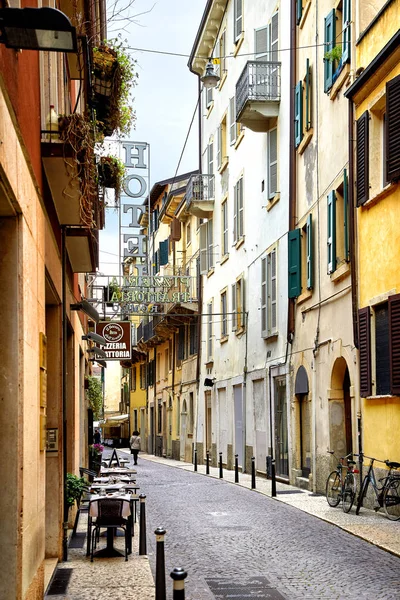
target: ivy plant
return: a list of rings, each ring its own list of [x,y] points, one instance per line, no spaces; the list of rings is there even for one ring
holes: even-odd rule
[[[97,377],[87,375],[86,379],[88,383],[86,393],[89,405],[93,412],[93,416],[95,420],[99,420],[102,416],[103,402],[103,391],[102,384],[101,380]]]

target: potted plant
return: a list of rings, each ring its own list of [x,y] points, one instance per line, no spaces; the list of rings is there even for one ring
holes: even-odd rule
[[[88,486],[88,482],[82,477],[82,478],[68,472],[67,475],[65,485],[65,489],[66,499],[68,507],[72,507],[77,499],[78,501],[82,495],[84,491]]]
[[[123,181],[125,177],[126,171],[124,163],[119,158],[111,156],[100,157],[98,165],[98,178],[99,184],[105,187],[115,189],[116,200],[119,199],[122,187]]]
[[[104,41],[100,46],[93,48],[93,82],[94,96],[93,101],[96,112],[96,117],[102,128],[104,135],[110,136],[114,131],[124,135],[128,135],[135,119],[135,114],[130,105],[130,90],[135,85],[138,75],[135,69],[136,61],[125,51],[121,39]]]
[[[104,448],[104,446],[100,444],[93,444],[89,446],[89,468],[99,473],[101,465],[102,455]]]

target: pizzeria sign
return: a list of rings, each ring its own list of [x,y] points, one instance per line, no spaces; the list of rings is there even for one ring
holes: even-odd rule
[[[106,340],[106,344],[103,348],[107,356],[105,360],[113,360],[117,361],[131,359],[132,344],[131,343],[131,321],[106,321],[104,322],[99,322],[96,326],[96,333],[102,336]]]

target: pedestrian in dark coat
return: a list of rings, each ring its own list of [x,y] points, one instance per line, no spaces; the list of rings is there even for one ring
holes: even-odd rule
[[[130,443],[131,453],[133,456],[134,460],[134,464],[137,465],[138,454],[141,449],[141,439],[138,431],[136,430],[135,430],[132,435],[130,439]]]

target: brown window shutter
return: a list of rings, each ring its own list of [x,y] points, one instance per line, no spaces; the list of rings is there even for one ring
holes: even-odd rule
[[[371,362],[371,346],[370,323],[370,311],[369,307],[367,307],[359,310],[359,348],[360,370],[360,395],[365,398],[372,394]]]
[[[171,236],[171,240],[174,241],[179,241],[181,238],[181,224],[179,220],[175,217],[174,217],[170,224]]]
[[[356,184],[357,206],[364,204],[369,198],[369,115],[367,110],[356,122],[357,147],[356,154]]]
[[[400,293],[389,297],[389,339],[390,361],[390,373],[391,395],[400,395]]]
[[[400,178],[400,76],[397,76],[386,84],[386,119],[387,123],[386,132],[386,179],[388,182],[396,180]]]

